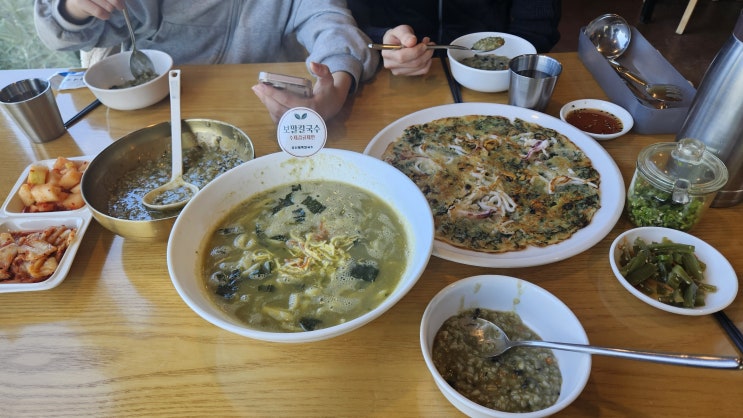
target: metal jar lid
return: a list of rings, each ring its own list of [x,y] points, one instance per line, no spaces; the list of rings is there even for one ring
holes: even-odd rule
[[[653,144],[643,149],[638,156],[637,163],[637,170],[655,187],[660,190],[671,193],[675,202],[683,204],[689,202],[689,196],[700,196],[716,192],[724,186],[728,179],[728,171],[723,162],[711,152],[706,152],[704,143],[695,139],[686,138],[677,142]]]

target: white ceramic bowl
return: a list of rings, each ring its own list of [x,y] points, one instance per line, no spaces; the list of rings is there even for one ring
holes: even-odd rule
[[[735,271],[726,258],[713,247],[702,240],[688,233],[674,229],[659,227],[639,227],[624,232],[615,239],[610,247],[609,256],[610,265],[618,281],[631,293],[644,302],[659,309],[669,312],[684,315],[704,315],[714,313],[730,305],[737,295],[738,287],[738,279]],[[666,304],[652,298],[632,286],[620,273],[618,262],[621,252],[621,245],[630,245],[639,237],[648,243],[659,242],[666,238],[676,243],[694,245],[696,255],[706,266],[705,275],[705,282],[717,287],[717,292],[705,294],[705,306],[690,308],[677,307]]]
[[[430,301],[422,317],[420,331],[420,342],[424,360],[438,387],[446,398],[459,410],[471,417],[508,417],[531,418],[552,415],[563,409],[578,397],[587,383],[591,368],[591,356],[588,354],[554,350],[562,376],[562,385],[560,395],[556,403],[548,408],[530,413],[508,413],[487,408],[467,399],[451,387],[441,376],[433,363],[431,352],[435,335],[444,322],[461,311],[478,307],[492,310],[516,312],[525,324],[540,336],[543,340],[550,341],[588,344],[588,338],[580,322],[568,307],[553,295],[540,287],[529,282],[513,277],[494,275],[484,275],[466,278],[453,283],[442,290]]]
[[[611,102],[595,99],[582,99],[569,102],[562,107],[560,111],[560,118],[568,124],[567,115],[572,111],[579,109],[592,109],[602,111],[610,114],[618,118],[622,124],[622,129],[618,132],[610,134],[600,134],[582,130],[588,135],[598,140],[607,140],[616,138],[625,134],[632,129],[634,122],[631,114],[624,108]]]
[[[158,77],[146,83],[126,88],[114,89],[113,87],[134,79],[129,66],[130,51],[123,52],[109,56],[91,66],[85,73],[83,79],[86,85],[103,104],[113,109],[122,110],[131,110],[144,108],[153,105],[167,96],[169,92],[168,73],[172,68],[173,60],[167,53],[156,50],[142,50],[152,61]]]
[[[310,157],[298,158],[282,152],[256,158],[222,175],[203,188],[184,208],[174,224],[167,247],[167,264],[173,284],[185,303],[205,320],[228,331],[255,339],[278,342],[308,342],[328,339],[354,330],[380,316],[395,304],[413,287],[426,267],[432,251],[434,230],[432,216],[426,199],[414,183],[394,167],[373,157],[345,150],[324,149]],[[278,186],[312,180],[330,180],[348,183],[366,190],[386,201],[398,214],[405,228],[410,256],[398,285],[380,305],[361,316],[336,326],[304,332],[269,332],[253,329],[222,311],[210,298],[206,292],[205,279],[201,273],[200,253],[206,237],[231,210],[254,195]]]
[[[483,70],[474,68],[461,63],[462,59],[475,55],[470,51],[449,49],[447,52],[453,77],[463,86],[470,89],[486,93],[508,91],[510,83],[510,77],[509,70]],[[464,46],[471,48],[474,43],[482,38],[494,36],[503,38],[505,42],[503,46],[493,51],[486,53],[512,58],[525,54],[536,54],[536,49],[529,41],[514,35],[497,32],[479,32],[461,36],[453,41],[452,44]]]

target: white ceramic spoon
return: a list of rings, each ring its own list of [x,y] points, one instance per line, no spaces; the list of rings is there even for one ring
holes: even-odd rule
[[[171,118],[171,138],[172,170],[171,179],[165,184],[147,193],[142,199],[142,203],[150,209],[163,211],[177,209],[185,205],[199,190],[197,186],[185,181],[182,176],[182,149],[180,103],[180,70],[170,70],[169,75]]]

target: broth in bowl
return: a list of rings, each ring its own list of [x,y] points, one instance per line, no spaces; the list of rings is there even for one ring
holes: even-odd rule
[[[269,154],[249,161],[223,174],[200,190],[177,217],[168,241],[167,260],[170,277],[179,295],[192,310],[207,321],[227,331],[258,340],[288,343],[304,343],[324,340],[342,335],[367,325],[386,312],[401,300],[415,285],[426,267],[432,251],[434,230],[433,217],[424,195],[412,181],[400,171],[379,159],[356,152],[328,148],[324,148],[310,157],[295,157],[285,152]],[[268,331],[251,326],[215,303],[216,294],[207,285],[208,276],[204,269],[213,236],[239,207],[274,189],[301,184],[303,192],[311,192],[308,184],[315,181],[326,182],[332,185],[351,185],[374,197],[391,209],[393,224],[401,227],[394,231],[397,239],[404,243],[403,250],[389,252],[385,259],[404,253],[404,266],[399,274],[389,273],[381,263],[376,279],[371,284],[357,283],[366,286],[364,293],[381,293],[377,290],[389,276],[396,284],[384,284],[383,292],[388,294],[372,309],[365,307],[360,315],[348,315],[344,322],[331,326],[327,323],[317,324],[314,331]],[[328,217],[330,222],[347,216],[348,209],[340,216]],[[311,197],[325,207],[331,207],[312,193]],[[365,202],[356,202],[364,207],[364,211],[371,210]],[[306,197],[298,198],[294,202],[303,202]]]
[[[251,198],[230,211],[209,235],[203,253],[203,274],[212,301],[230,315],[252,328],[272,332],[291,332],[312,331],[344,323],[371,311],[382,303],[396,288],[406,268],[408,252],[405,230],[395,211],[383,200],[356,186],[336,181],[314,180],[274,187]]]

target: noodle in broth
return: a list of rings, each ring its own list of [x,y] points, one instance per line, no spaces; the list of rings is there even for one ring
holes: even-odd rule
[[[330,327],[356,318],[372,310],[391,294],[402,277],[408,257],[405,230],[394,210],[381,199],[355,186],[335,181],[309,181],[298,184],[281,186],[261,193],[233,209],[211,234],[204,255],[203,270],[210,296],[217,305],[252,328],[275,332],[298,332]]]

